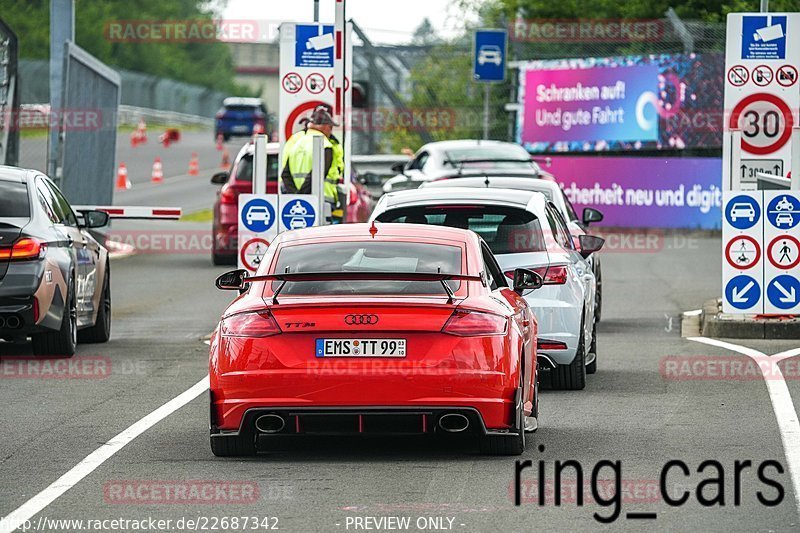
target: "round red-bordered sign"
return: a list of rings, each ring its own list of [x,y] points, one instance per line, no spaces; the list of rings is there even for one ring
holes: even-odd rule
[[[734,268],[741,270],[746,270],[751,268],[759,262],[761,255],[761,249],[759,243],[754,238],[747,235],[739,235],[730,240],[725,249],[725,257],[728,263]],[[744,240],[749,242],[755,247],[755,255],[754,259],[745,265],[736,264],[731,258],[730,253],[733,243],[740,240]]]
[[[303,85],[303,81],[302,77],[298,74],[294,72],[289,72],[283,77],[282,82],[282,86],[285,91],[291,94],[296,94],[302,89]]]
[[[777,81],[781,86],[785,87],[789,87],[793,85],[797,82],[798,78],[798,69],[792,65],[783,65],[777,69],[776,77]]]
[[[742,65],[735,65],[729,69],[727,78],[728,78],[729,83],[736,87],[740,87],[746,84],[749,80],[749,72],[747,68]]]
[[[759,86],[763,87],[769,85],[774,78],[774,73],[771,67],[767,65],[759,65],[753,69],[752,78],[754,83]]]
[[[792,235],[781,235],[772,240],[769,244],[767,250],[767,256],[771,264],[777,268],[783,270],[788,270],[793,268],[800,264],[800,253],[796,253],[795,259],[789,264],[780,264],[774,260],[772,253],[773,247],[780,241],[784,241],[788,240],[793,242],[795,246],[795,251],[800,252],[800,241]]]
[[[315,94],[320,94],[326,87],[326,83],[325,79],[323,75],[319,73],[312,73],[307,76],[306,81],[306,88],[310,93]]]
[[[758,155],[765,155],[773,153],[785,145],[791,137],[792,129],[794,125],[794,121],[791,110],[788,106],[779,96],[767,93],[755,93],[743,98],[734,108],[729,123],[729,129],[734,130],[740,129],[738,126],[740,117],[745,109],[750,105],[754,103],[764,101],[772,104],[779,109],[784,118],[784,129],[776,141],[769,145],[761,147],[752,145],[743,138],[741,143],[742,149],[750,153]]]
[[[316,108],[318,105],[326,105],[324,102],[315,100],[303,103],[297,106],[290,114],[287,118],[285,125],[285,139],[289,139],[293,134],[295,123],[300,119],[301,115]]]
[[[334,77],[333,75],[329,77],[328,82],[328,87],[331,92],[333,92],[334,90],[335,75]],[[345,77],[344,82],[345,88],[345,92],[350,90],[350,81],[349,77]]]
[[[249,270],[253,272],[257,271],[259,265],[257,264],[254,266],[247,261],[247,257],[245,253],[249,246],[253,244],[264,244],[265,246],[264,254],[270,243],[262,238],[252,238],[245,242],[240,251],[240,258],[243,265]]]

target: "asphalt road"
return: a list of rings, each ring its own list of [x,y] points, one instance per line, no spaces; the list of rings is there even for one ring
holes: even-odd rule
[[[522,460],[531,459],[534,466],[523,471],[523,503],[514,506],[515,458],[480,456],[469,442],[420,439],[311,439],[276,444],[266,453],[248,460],[214,458],[208,446],[208,397],[203,393],[152,426],[72,485],[32,517],[31,527],[52,531],[77,531],[80,526],[51,520],[82,520],[141,519],[173,520],[163,531],[202,530],[177,521],[191,519],[218,530],[252,530],[217,520],[226,517],[259,517],[259,531],[276,524],[283,531],[388,531],[395,522],[377,524],[371,520],[409,517],[411,530],[500,531],[594,531],[603,526],[593,515],[611,516],[616,506],[587,502],[580,507],[568,494],[558,507],[549,496],[541,507],[529,484],[536,481],[539,462],[545,464],[545,487],[551,488],[555,461],[577,460],[583,470],[586,492],[591,495],[592,471],[604,461],[619,461],[619,475],[606,466],[598,471],[598,500],[613,501],[613,479],[620,478],[623,495],[619,517],[610,527],[622,530],[785,531],[799,527],[796,494],[787,469],[787,454],[796,454],[799,435],[790,436],[785,448],[764,380],[757,375],[752,379],[676,379],[667,363],[689,357],[725,362],[734,352],[681,338],[679,315],[719,294],[720,239],[679,235],[660,237],[656,249],[604,252],[604,316],[599,328],[599,368],[583,392],[543,392],[539,431],[531,437]],[[50,379],[44,366],[19,377],[19,357],[30,353],[26,345],[0,345],[0,417],[5,427],[0,436],[0,518],[14,512],[96,450],[115,448],[105,443],[203,379],[207,371],[207,347],[201,339],[211,331],[231,295],[214,290],[213,279],[225,269],[212,267],[207,252],[142,254],[113,261],[113,334],[108,345],[81,345],[75,361],[87,366],[74,371],[73,379]],[[214,187],[179,177],[161,186],[130,191],[127,198],[170,205],[211,205]],[[684,460],[691,473],[672,469],[666,487],[674,499],[687,489],[691,495],[685,505],[668,506],[657,487],[662,468],[670,460]],[[797,347],[797,341],[737,342],[770,355]],[[215,489],[193,500],[153,491],[162,486]],[[768,466],[765,475],[779,483],[784,496],[758,479],[757,469],[765,461],[779,461],[783,475]],[[695,488],[711,499],[721,488],[701,481],[720,476],[725,504],[700,505]],[[154,231],[208,230],[208,225],[159,222]],[[740,473],[741,500],[735,501],[736,460],[749,460],[754,465]],[[793,400],[782,408],[795,408],[800,396],[796,371],[787,382]],[[631,512],[656,513],[655,519],[625,518]],[[711,466],[698,474],[699,465],[718,460],[722,472]],[[758,495],[781,502],[771,507],[758,503]],[[575,469],[567,468],[563,477],[575,483]],[[133,525],[110,527],[106,530],[134,530]]]

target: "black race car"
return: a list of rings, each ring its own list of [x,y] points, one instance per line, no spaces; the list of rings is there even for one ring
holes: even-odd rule
[[[31,337],[34,355],[73,356],[77,342],[106,342],[110,337],[111,319],[110,271],[108,251],[90,234],[89,229],[106,226],[110,215],[101,211],[88,210],[76,213],[52,181],[38,171],[0,165],[0,339],[11,340]]]

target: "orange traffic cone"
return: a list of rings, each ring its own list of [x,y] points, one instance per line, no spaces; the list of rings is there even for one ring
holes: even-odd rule
[[[230,158],[229,153],[227,149],[224,149],[222,156],[222,160],[221,163],[220,168],[224,170],[228,170],[230,167]]]
[[[160,157],[156,157],[152,168],[151,179],[151,183],[159,183],[163,182],[163,171],[161,162]]]
[[[222,134],[218,134],[216,140],[216,150],[221,152],[224,148],[224,139]]]
[[[191,176],[199,176],[199,164],[197,152],[193,152],[190,160],[188,174]]]
[[[131,189],[131,183],[128,178],[128,173],[126,165],[124,163],[120,163],[118,170],[116,184],[116,190],[124,190]]]

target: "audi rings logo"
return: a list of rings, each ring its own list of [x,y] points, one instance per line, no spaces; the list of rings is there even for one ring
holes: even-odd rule
[[[370,314],[350,314],[345,316],[344,321],[347,325],[374,325],[378,323],[379,319],[378,315]]]

